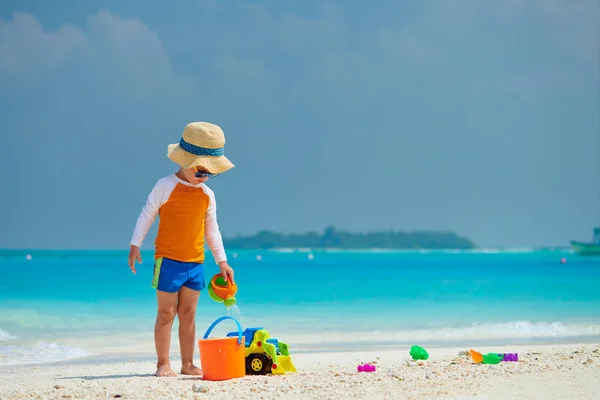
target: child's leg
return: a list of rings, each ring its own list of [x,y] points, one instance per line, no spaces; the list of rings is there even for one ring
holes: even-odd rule
[[[181,262],[167,258],[161,257],[156,260],[154,270],[152,285],[157,291],[158,308],[154,334],[156,350],[158,358],[156,376],[176,376],[170,365],[169,355],[172,324],[177,310],[178,293],[181,289],[181,285],[188,280],[189,274],[189,263]]]
[[[164,292],[157,289],[157,297],[158,307],[154,333],[156,350],[158,358],[156,376],[176,376],[175,372],[171,369],[169,356],[171,329],[177,309],[178,292]]]
[[[177,313],[179,321],[179,338],[182,364],[181,373],[189,375],[202,375],[201,369],[193,365],[193,355],[196,344],[195,335],[195,320],[196,308],[200,293],[200,291],[191,289],[183,285],[180,290],[178,298]]]

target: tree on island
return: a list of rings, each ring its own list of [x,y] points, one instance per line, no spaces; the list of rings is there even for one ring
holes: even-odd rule
[[[407,232],[385,231],[365,233],[353,233],[337,230],[332,226],[328,226],[321,235],[316,232],[309,232],[302,234],[289,234],[279,233],[268,230],[262,230],[253,235],[239,236],[232,238],[224,238],[224,243],[227,248],[246,249],[295,248],[309,248],[313,249],[326,248],[355,249],[369,249],[373,248],[388,249],[472,249],[477,247],[472,241],[453,232],[437,232],[423,231]]]

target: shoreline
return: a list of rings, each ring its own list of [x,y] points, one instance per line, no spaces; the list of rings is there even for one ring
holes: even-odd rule
[[[399,343],[382,341],[374,345],[367,342],[344,342],[337,346],[331,346],[329,342],[317,347],[309,346],[307,347],[290,343],[290,354],[299,356],[332,355],[349,353],[358,354],[367,354],[375,352],[408,352],[412,345],[418,345],[436,352],[446,354],[448,350],[462,351],[472,348],[501,348],[506,352],[511,352],[510,348],[531,349],[529,348],[570,347],[593,345],[600,342],[600,335],[548,338],[516,338],[500,340],[496,339],[486,339],[455,341],[416,341],[412,343]],[[95,365],[113,363],[142,362],[155,362],[156,357],[153,350],[143,351],[129,351],[125,350],[118,352],[97,353],[45,362],[33,361],[24,363],[2,364],[0,357],[0,368],[17,367],[79,365]],[[171,356],[174,360],[179,357],[179,350],[175,341],[171,346]],[[194,356],[198,357],[198,348],[196,343]],[[147,348],[151,347],[150,341]]]
[[[329,399],[352,398],[454,399],[469,398],[481,399],[524,398],[562,399],[600,399],[600,341],[592,344],[551,344],[473,347],[478,352],[519,352],[519,361],[488,365],[476,364],[458,353],[470,348],[456,347],[427,348],[430,358],[426,361],[413,361],[409,355],[409,346],[402,349],[303,353],[290,352],[298,372],[279,376],[250,376],[222,382],[204,381],[200,378],[180,375],[173,378],[157,378],[152,375],[155,368],[154,361],[128,361],[92,362],[88,360],[69,361],[35,365],[7,366],[0,367],[0,399],[27,398],[89,398],[165,399],[193,398],[204,399],[267,399],[284,398],[288,399],[323,398]],[[360,362],[375,362],[377,372],[363,373],[355,371]],[[180,366],[179,359],[172,357],[172,366],[176,372]],[[199,356],[196,350],[194,359],[199,365]]]

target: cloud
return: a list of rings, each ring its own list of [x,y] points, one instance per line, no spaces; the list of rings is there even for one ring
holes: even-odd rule
[[[88,18],[88,33],[90,48],[93,53],[94,62],[98,63],[107,58],[119,64],[120,69],[129,76],[147,83],[153,82],[158,78],[170,76],[172,72],[169,59],[156,32],[152,31],[139,20],[134,18],[128,19],[123,19],[106,11],[101,11]]]
[[[87,71],[87,79],[97,80],[101,75],[102,85],[111,85],[148,93],[160,90],[179,90],[191,83],[189,78],[179,76],[174,73],[168,56],[158,35],[137,18],[122,18],[104,10],[100,10],[95,14],[88,17],[85,30],[65,24],[55,31],[44,31],[38,20],[32,15],[25,13],[15,13],[12,20],[6,21],[0,19],[0,68],[5,84],[14,84],[34,86],[39,83],[40,78],[46,79],[54,73],[66,70],[73,64],[80,66],[80,71]]]
[[[268,54],[277,56],[279,60],[289,61],[294,64],[288,67],[295,72],[298,66],[311,68],[314,64],[319,64],[338,56],[343,59],[350,53],[359,56],[377,51],[401,56],[405,59],[421,62],[435,59],[442,52],[423,41],[416,33],[399,29],[397,25],[389,26],[381,26],[365,20],[363,24],[357,24],[347,8],[328,2],[320,2],[301,13],[266,8],[260,4],[248,2],[234,2],[228,6],[227,12],[239,20],[234,29],[220,29],[220,36],[214,40],[219,42],[220,51],[241,56],[241,58],[256,57],[263,57]],[[204,45],[201,34],[195,42],[199,45]],[[345,67],[352,70],[352,64]]]
[[[87,39],[85,34],[75,26],[64,25],[54,32],[45,32],[36,18],[28,13],[15,13],[12,20],[6,21],[0,17],[0,72],[3,76],[12,78],[30,75],[38,71],[47,69],[54,70],[63,65],[76,52],[87,46]]]
[[[598,84],[599,75],[600,27],[600,4],[595,0],[509,0],[492,2],[479,0],[433,0],[423,3],[420,17],[412,20],[405,29],[416,34],[418,38],[435,47],[445,49],[444,60],[437,60],[444,63],[447,69],[453,69],[460,73],[461,68],[472,76],[473,91],[483,87],[493,92],[516,95],[528,101],[541,102],[548,100],[548,96],[591,92]]]
[[[549,49],[561,52],[564,56],[582,59],[597,65],[600,36],[600,3],[596,0],[508,0],[491,2],[478,0],[435,0],[429,3],[418,23],[424,23],[428,30],[432,25],[443,26],[446,32],[458,32],[482,27],[481,34],[492,31],[499,26],[507,29],[507,33],[513,35],[515,31],[522,34],[522,41],[527,42],[532,39],[538,39],[550,45]],[[537,49],[531,49],[533,53]]]

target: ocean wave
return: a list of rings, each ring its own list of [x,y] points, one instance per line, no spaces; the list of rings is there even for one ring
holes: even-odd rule
[[[16,337],[1,329],[0,330],[0,341],[10,340],[12,339],[16,339]]]
[[[315,344],[336,344],[366,342],[406,343],[421,342],[459,342],[467,340],[498,340],[533,339],[548,339],[571,338],[600,335],[600,322],[593,324],[585,324],[554,322],[510,321],[512,322],[480,324],[473,324],[469,326],[455,327],[446,327],[427,329],[376,331],[327,331],[313,334],[288,332],[287,342],[306,345]],[[286,330],[282,325],[281,330]]]
[[[0,366],[15,365],[36,364],[49,363],[79,358],[91,355],[87,350],[67,346],[54,343],[49,343],[41,342],[32,347],[16,346],[0,346]]]

